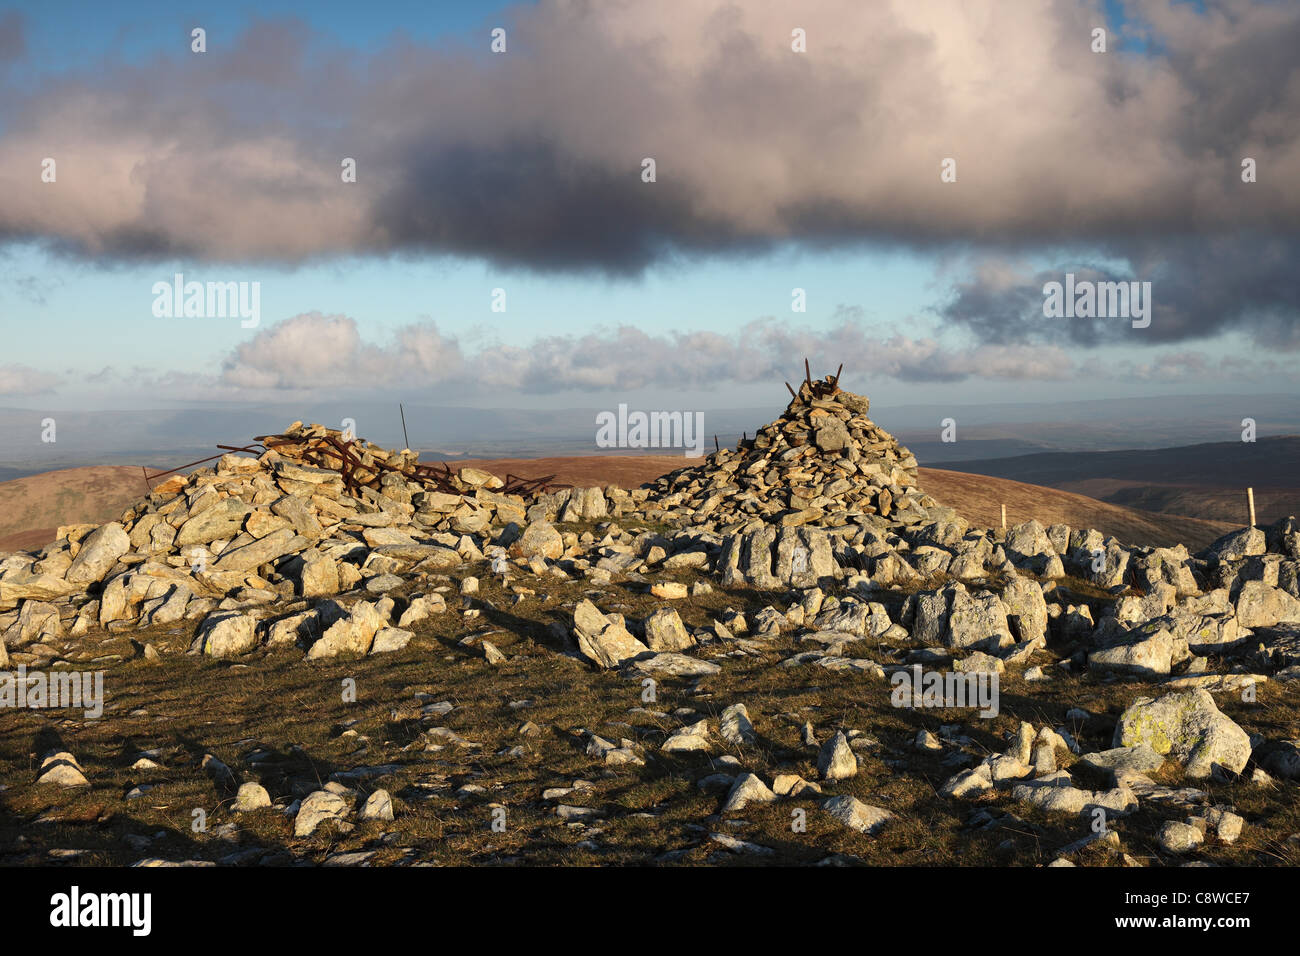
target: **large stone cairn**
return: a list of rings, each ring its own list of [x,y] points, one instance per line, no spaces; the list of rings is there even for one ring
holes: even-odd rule
[[[921,522],[933,500],[917,491],[917,459],[868,417],[869,399],[839,389],[833,377],[821,382],[804,382],[781,416],[733,449],[723,449],[707,456],[700,464],[670,473],[652,484],[647,517],[681,515],[698,525],[710,524],[725,533],[757,529],[768,522],[788,528],[807,525],[834,528],[857,524],[882,528]]]

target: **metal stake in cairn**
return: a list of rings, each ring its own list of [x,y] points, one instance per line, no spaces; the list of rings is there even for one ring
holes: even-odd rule
[[[842,362],[834,376],[828,376],[823,380],[812,381],[809,362],[806,356],[804,361],[805,369],[805,378],[804,383],[812,397],[821,399],[830,398],[839,392],[839,382],[843,367]],[[785,385],[794,400],[799,396],[787,381]]]

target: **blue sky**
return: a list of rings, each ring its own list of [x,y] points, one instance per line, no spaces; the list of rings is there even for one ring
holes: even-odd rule
[[[299,0],[259,0],[255,2],[169,2],[165,0],[134,0],[122,3],[105,3],[92,0],[44,0],[38,3],[1,5],[0,10],[26,13],[30,27],[26,38],[34,60],[54,70],[93,68],[95,64],[115,58],[143,64],[152,56],[173,50],[178,42],[188,47],[190,31],[195,25],[206,29],[213,46],[235,36],[256,19],[296,19],[341,44],[364,51],[377,51],[396,37],[431,44],[465,36],[498,18],[497,14],[522,5],[491,0],[470,3],[441,0],[386,0],[382,3],[360,5],[336,0],[318,0],[307,5]]]
[[[24,172],[4,180],[12,218],[0,218],[0,406],[105,407],[300,396],[322,378],[357,388],[391,364],[396,385],[425,400],[528,406],[677,398],[713,407],[743,406],[794,374],[805,348],[824,364],[842,362],[876,401],[1028,401],[1170,393],[1293,390],[1297,282],[1257,264],[1286,261],[1295,246],[1295,202],[1268,198],[1293,158],[1286,141],[1253,144],[1225,118],[1223,134],[1171,118],[1220,66],[1204,50],[1246,51],[1266,81],[1272,66],[1258,44],[1293,27],[1266,4],[1242,6],[1226,38],[1210,4],[1058,4],[1013,18],[995,4],[933,5],[937,29],[916,4],[883,5],[862,25],[852,3],[835,13],[769,2],[748,20],[687,5],[661,23],[637,5],[579,18],[572,5],[427,2],[356,4],[0,3],[0,160]],[[1035,314],[1043,281],[1071,271],[1100,278],[1155,278],[1155,331],[1142,336],[1122,326],[1057,328]],[[260,282],[262,320],[255,330],[226,319],[154,318],[151,287],[179,271],[193,280]],[[334,163],[338,151],[318,138],[322,124],[361,144],[363,187],[340,204],[304,169],[306,206],[258,166]],[[1035,128],[1019,84],[1050,89],[1040,124],[1085,110],[1132,133],[1104,141],[1092,163],[1064,142],[1059,157],[1021,147],[1054,137]],[[1205,192],[1207,149],[1230,170],[1241,152],[1261,153],[1272,180],[1242,204],[1229,183]],[[624,329],[647,336],[644,364],[624,337],[622,363],[568,387]],[[814,53],[838,43],[822,60],[779,61],[787,23],[809,23]],[[936,161],[950,148],[985,182],[937,193]],[[663,143],[664,186],[635,195],[641,142]],[[919,41],[896,81],[864,60],[849,40],[859,25],[863,44],[883,56]],[[75,149],[55,190],[32,194],[30,163]],[[512,30],[512,74],[485,52],[489,27]],[[207,29],[211,74],[196,73],[188,45],[193,25]],[[255,45],[285,26],[303,42],[304,58]],[[1112,31],[1113,61],[1087,53],[1087,31],[1101,21]],[[1002,44],[1026,50],[1025,38],[1070,55],[1007,61]],[[807,84],[809,115],[772,105],[798,84]],[[520,141],[541,143],[539,173],[510,160]],[[258,56],[247,79],[220,72],[242,49]],[[739,38],[759,44],[760,68],[725,50]],[[936,104],[906,71],[944,78]],[[321,212],[287,240],[276,231],[306,210]],[[302,355],[332,334],[350,354]],[[717,352],[659,373],[682,348]],[[181,197],[185,209],[147,213],[156,196]],[[1170,167],[1124,178],[1153,156],[1170,157]],[[237,181],[206,200],[215,170]],[[807,290],[807,313],[790,311],[792,288]],[[4,23],[23,49],[4,60]],[[1176,73],[1181,93],[1163,91],[1159,71]],[[492,289],[506,290],[506,312],[490,311]],[[951,148],[927,126],[953,123]],[[230,234],[242,221],[266,224],[245,237]],[[265,118],[280,110],[303,121],[284,126]],[[867,104],[893,81],[882,111]],[[170,133],[162,115],[190,124]],[[471,387],[492,369],[491,388]]]

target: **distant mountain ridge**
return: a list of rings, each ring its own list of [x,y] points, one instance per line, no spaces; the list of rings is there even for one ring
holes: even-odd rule
[[[1300,435],[1261,438],[1254,442],[1217,442],[1167,449],[1077,453],[1051,452],[989,459],[938,462],[934,465],[954,471],[998,477],[1085,495],[1104,502],[1147,511],[1243,524],[1248,521],[1247,487],[1254,489],[1257,522],[1266,523],[1300,512]]]

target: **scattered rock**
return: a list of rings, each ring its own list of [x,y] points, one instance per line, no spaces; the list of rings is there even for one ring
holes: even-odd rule
[[[876,834],[894,815],[886,810],[866,804],[851,796],[845,795],[826,799],[822,804],[822,808],[833,818],[845,826],[857,831],[871,835]]]

